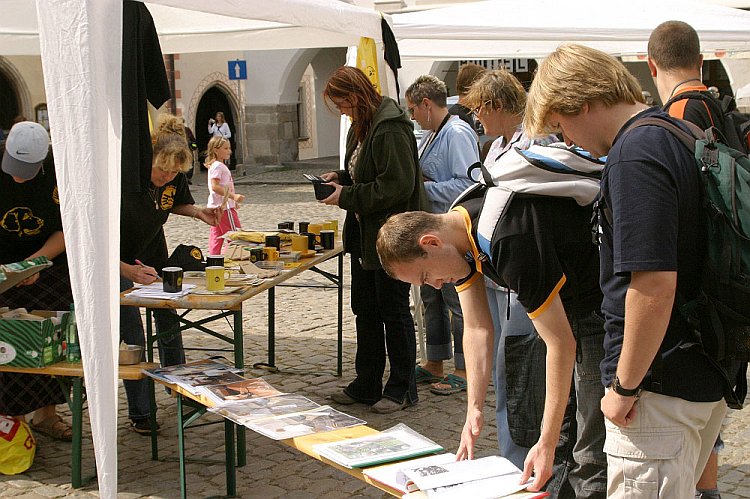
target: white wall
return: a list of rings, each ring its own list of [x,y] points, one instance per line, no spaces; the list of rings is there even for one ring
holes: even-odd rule
[[[346,49],[326,49],[319,52],[311,62],[313,68],[315,96],[315,108],[316,136],[318,152],[318,157],[335,156],[339,154],[339,116],[334,107],[333,111],[329,110],[323,99],[322,94],[329,77],[334,70],[345,64]]]

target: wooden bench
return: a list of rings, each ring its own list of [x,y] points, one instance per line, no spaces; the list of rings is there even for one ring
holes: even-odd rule
[[[43,368],[31,368],[0,365],[0,372],[20,373],[52,376],[60,379],[64,387],[63,391],[72,414],[72,427],[73,431],[71,461],[71,482],[73,488],[80,488],[82,484],[81,471],[83,406],[84,390],[83,385],[84,372],[81,362],[71,363],[62,361]],[[138,380],[146,377],[141,370],[157,368],[158,364],[145,362],[133,365],[119,365],[119,379],[126,380]],[[152,443],[152,453],[154,456],[158,445],[156,432],[152,431],[151,439]],[[155,424],[155,407],[152,402],[151,418],[153,430]],[[72,385],[72,398],[69,389]]]

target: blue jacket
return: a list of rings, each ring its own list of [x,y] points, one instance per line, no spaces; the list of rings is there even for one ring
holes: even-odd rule
[[[425,136],[420,143],[419,148],[422,152],[420,158],[420,164],[425,182],[424,185],[430,205],[430,211],[437,213],[447,212],[452,203],[464,190],[474,183],[467,175],[467,168],[479,161],[479,153],[476,134],[469,125],[456,116],[451,116],[440,130],[431,143],[424,147],[432,137],[432,133]]]

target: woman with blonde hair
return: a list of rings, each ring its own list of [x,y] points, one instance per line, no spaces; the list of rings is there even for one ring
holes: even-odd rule
[[[241,227],[236,208],[245,199],[243,195],[235,193],[233,179],[230,171],[225,163],[231,156],[231,146],[228,140],[219,136],[215,136],[210,139],[207,148],[207,156],[204,164],[208,170],[209,188],[207,207],[222,210],[220,224],[210,227],[209,242],[209,255],[221,255],[224,242],[222,237],[226,232],[236,230]]]
[[[162,114],[152,137],[153,155],[150,182],[145,191],[134,193],[123,193],[121,208],[121,250],[120,259],[121,291],[131,288],[134,283],[151,284],[159,277],[161,270],[167,263],[168,252],[163,227],[171,213],[192,217],[212,226],[218,223],[220,214],[216,208],[200,208],[195,205],[184,174],[192,167],[192,154],[186,142],[184,127],[180,118],[167,114]],[[158,337],[159,357],[162,365],[173,365],[183,363],[185,359],[179,329],[179,321],[174,310],[158,309],[154,312]],[[129,415],[134,431],[150,436],[151,428],[149,421],[150,409],[148,385],[144,380],[124,381],[129,407]],[[123,342],[133,345],[144,345],[144,333],[138,308],[122,306],[121,311],[120,336]]]
[[[334,71],[323,92],[324,100],[353,121],[346,142],[345,169],[323,174],[335,191],[322,203],[341,206],[347,213],[343,233],[345,251],[351,254],[351,307],[356,318],[357,346],[355,365],[357,377],[341,392],[333,395],[333,400],[342,404],[365,403],[376,413],[391,413],[415,404],[418,400],[414,370],[416,359],[416,341],[413,321],[409,308],[409,285],[391,278],[381,267],[375,247],[377,232],[390,215],[406,211],[427,209],[427,202],[421,176],[413,127],[405,112],[394,100],[379,95],[366,75],[358,68],[343,66]],[[390,363],[390,376],[383,387],[386,354]]]

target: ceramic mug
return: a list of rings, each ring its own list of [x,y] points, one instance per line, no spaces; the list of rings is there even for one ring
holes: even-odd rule
[[[322,230],[320,236],[321,244],[324,249],[329,250],[334,248],[335,238],[335,232],[332,230]]]
[[[206,261],[206,266],[209,267],[215,266],[219,266],[223,267],[224,265],[224,255],[208,255]]]
[[[308,250],[308,237],[304,235],[293,235],[292,238],[292,244],[291,242],[292,251],[297,251],[304,252]]]
[[[162,269],[163,291],[169,293],[174,293],[182,291],[183,269],[180,267],[166,267]]]
[[[263,248],[264,258],[264,260],[274,261],[279,259],[279,251],[275,247],[271,247],[267,246]]]
[[[206,280],[206,289],[209,291],[221,291],[225,289],[226,281],[229,277],[230,273],[227,269],[226,271],[223,266],[211,266],[205,268]]]

